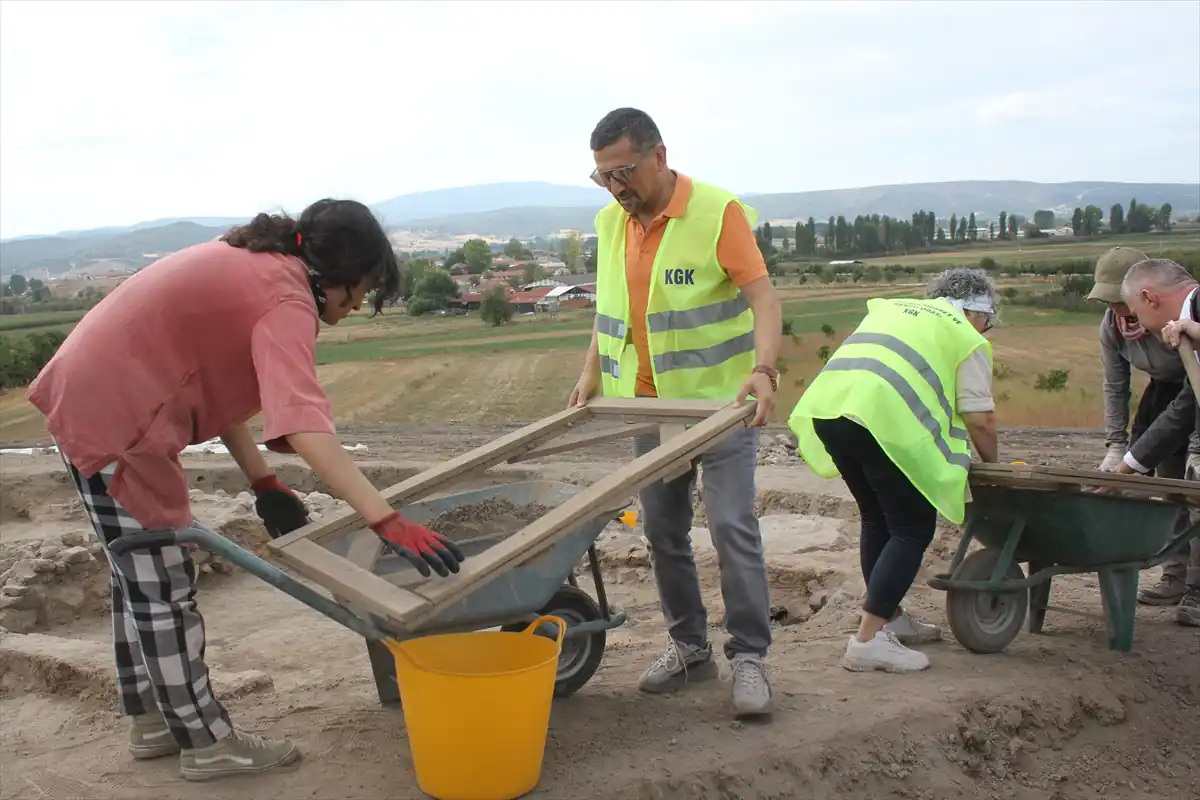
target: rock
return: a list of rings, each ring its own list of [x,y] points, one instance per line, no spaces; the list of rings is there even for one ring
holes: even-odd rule
[[[13,596],[6,594],[0,595],[0,612],[6,611],[10,609],[21,610],[35,610],[40,605],[38,595],[34,592],[29,592],[19,596]]]
[[[315,491],[308,494],[305,501],[314,505],[327,505],[335,502],[334,498],[327,494]]]
[[[67,547],[85,546],[96,540],[94,536],[90,531],[70,531],[61,535],[61,544]]]
[[[90,554],[95,558],[100,559],[103,553],[104,549],[103,545],[98,542],[92,542],[87,546]]]
[[[213,678],[214,692],[223,698],[234,698],[260,692],[274,691],[273,679],[265,673],[255,670],[248,670],[234,673],[222,673],[217,670]]]
[[[79,564],[93,561],[92,556],[86,547],[80,546],[76,546],[63,551],[60,558],[61,561],[67,564]]]
[[[21,597],[29,592],[29,586],[17,583],[9,583],[0,588],[0,595],[15,597]]]
[[[38,624],[38,613],[36,609],[5,609],[0,611],[0,628],[15,634],[24,634],[36,628]]]
[[[839,537],[839,520],[823,517],[798,514],[771,514],[760,517],[759,522],[765,552],[769,554],[797,554],[830,549],[835,545]]]
[[[819,589],[810,596],[809,603],[810,609],[814,612],[820,611],[827,603],[829,598],[829,594],[827,590],[823,589]]]
[[[35,578],[36,572],[33,568],[31,559],[23,559],[16,562],[9,570],[6,574],[4,583],[8,585],[16,583],[27,583]]]
[[[45,544],[40,547],[38,551],[39,558],[49,559],[53,559],[63,552],[63,548],[60,543],[56,542],[52,544]]]
[[[29,562],[34,572],[39,573],[51,573],[55,571],[56,566],[55,562],[47,559],[36,558]]]

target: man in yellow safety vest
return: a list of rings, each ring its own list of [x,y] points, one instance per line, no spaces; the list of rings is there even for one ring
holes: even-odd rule
[[[984,462],[997,461],[990,343],[983,336],[996,318],[997,294],[991,280],[983,270],[950,269],[935,278],[925,299],[871,299],[865,319],[834,353],[797,404],[788,422],[797,436],[799,454],[816,474],[828,478],[840,475],[858,504],[861,519],[860,559],[867,590],[858,632],[849,639],[843,663],[850,670],[918,671],[930,666],[927,656],[904,645],[940,639],[940,628],[913,620],[900,606],[919,570],[934,535],[938,512],[959,525],[964,521],[970,462],[969,439]]]
[[[691,179],[667,167],[665,147],[656,124],[642,111],[622,107],[603,117],[590,137],[596,166],[591,178],[616,198],[596,215],[597,247],[596,323],[583,371],[568,404],[581,406],[600,389],[605,396],[711,399],[742,402],[751,394],[759,402],[751,428],[736,431],[701,457],[704,501],[711,537],[718,554],[728,639],[724,652],[732,664],[732,699],[735,716],[769,714],[772,694],[762,663],[771,642],[769,593],[761,537],[754,508],[757,428],[769,420],[777,386],[776,362],[781,338],[781,308],[753,233],[755,213],[730,192]],[[689,536],[696,471],[695,463],[687,475],[648,487],[640,494],[645,531],[670,640],[665,652],[644,672],[639,685],[644,692],[670,692],[693,680],[716,677],[717,670],[707,636],[707,616]],[[635,438],[635,454],[642,455],[660,444],[658,434]]]

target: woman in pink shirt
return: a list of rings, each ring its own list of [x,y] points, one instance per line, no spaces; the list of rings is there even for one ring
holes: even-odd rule
[[[204,659],[204,626],[194,600],[196,569],[186,548],[170,546],[117,555],[106,549],[116,538],[134,532],[203,527],[191,514],[187,482],[178,456],[186,446],[220,436],[256,494],[256,510],[273,538],[307,524],[304,503],[274,476],[245,422],[261,411],[267,449],[299,455],[325,485],[362,515],[390,549],[413,562],[423,575],[457,573],[463,554],[451,541],[401,517],[362,474],[336,435],[330,404],[315,374],[314,351],[320,322],[336,325],[372,291],[376,313],[398,293],[400,272],[391,243],[369,208],[355,201],[325,199],[310,205],[298,218],[261,214],[220,238],[167,256],[129,278],[84,317],[29,388],[29,400],[43,413],[111,565],[115,654],[122,710],[130,719],[130,749],[136,759],[180,753],[182,777],[195,781],[264,770],[292,762],[299,754],[291,741],[254,736],[234,728],[223,705],[213,696]]]

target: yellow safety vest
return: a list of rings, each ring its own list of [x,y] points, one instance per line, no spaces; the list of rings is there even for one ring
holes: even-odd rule
[[[991,355],[991,344],[947,300],[877,299],[869,300],[867,317],[841,345],[801,397],[789,419],[789,426],[797,436],[799,453],[815,473],[826,478],[837,477],[838,471],[813,428],[812,420],[848,417],[867,427],[887,455],[943,516],[957,524],[964,520],[968,472],[971,460],[966,427],[955,406],[957,367],[981,345]]]
[[[716,254],[725,208],[730,201],[740,202],[752,227],[758,215],[729,192],[694,180],[684,215],[669,220],[653,264],[646,319],[652,373],[659,397],[732,400],[755,366],[753,316],[748,301],[719,265]],[[603,396],[634,397],[639,363],[631,335],[629,300],[626,279],[626,212],[614,200],[597,214],[598,257],[596,295],[597,328]]]

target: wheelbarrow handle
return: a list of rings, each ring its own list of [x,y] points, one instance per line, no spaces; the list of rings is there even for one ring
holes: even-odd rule
[[[199,543],[200,536],[192,536],[190,531],[166,530],[168,531],[149,531],[122,535],[107,546],[112,555],[121,556],[133,550],[145,550],[169,546],[179,546],[186,543]]]
[[[199,526],[176,530],[132,533],[118,537],[108,548],[113,555],[119,556],[134,550],[176,545],[193,544],[224,559],[287,594],[318,612],[369,640],[381,641],[393,637],[370,620],[364,619],[340,604],[324,596],[223,536]]]

